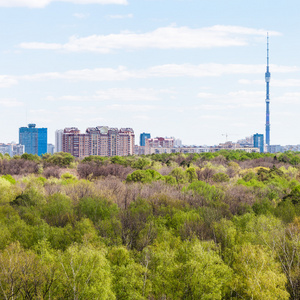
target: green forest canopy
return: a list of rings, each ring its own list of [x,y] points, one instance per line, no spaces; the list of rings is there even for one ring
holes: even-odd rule
[[[143,156],[109,157],[92,156],[79,160],[66,153],[47,154],[40,157],[26,153],[20,157],[0,156],[0,299],[300,299],[300,153],[288,152],[281,154],[264,154],[222,150],[216,153],[190,154],[160,154]]]

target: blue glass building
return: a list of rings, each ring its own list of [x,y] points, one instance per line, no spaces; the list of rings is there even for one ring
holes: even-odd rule
[[[149,138],[149,139],[151,138],[151,134],[149,133],[141,133],[140,136],[140,146],[145,146],[145,140]]]
[[[36,124],[29,124],[28,127],[23,127],[19,128],[19,143],[25,146],[25,153],[32,154],[43,155],[41,154],[47,153],[47,128],[36,128]]]
[[[263,134],[259,134],[257,133],[253,135],[253,141],[254,147],[258,148],[260,149],[260,153],[263,153],[264,151],[264,136]]]

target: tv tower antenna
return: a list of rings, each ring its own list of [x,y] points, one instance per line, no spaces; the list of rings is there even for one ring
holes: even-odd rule
[[[267,32],[267,67],[265,75],[266,89],[266,138],[265,136],[266,145],[269,146],[270,144],[270,112],[269,108],[270,100],[269,86],[271,75],[269,71],[269,37]]]

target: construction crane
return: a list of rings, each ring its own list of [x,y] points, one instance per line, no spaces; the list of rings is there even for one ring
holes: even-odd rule
[[[228,133],[225,133],[221,135],[226,137],[225,143],[226,142],[228,142],[228,138],[229,134]],[[230,136],[236,135],[238,134],[230,134]]]
[[[228,134],[226,133],[221,135],[226,137],[225,143],[226,142],[228,141]]]

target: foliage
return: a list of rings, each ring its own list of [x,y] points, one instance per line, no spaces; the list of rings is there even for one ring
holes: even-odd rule
[[[74,157],[69,153],[62,152],[59,152],[55,153],[53,155],[47,154],[42,155],[42,158],[44,165],[55,165],[61,167],[66,167],[70,166],[73,161],[74,161]]]
[[[229,180],[229,176],[226,174],[221,172],[219,173],[214,174],[212,178],[214,182],[228,182]]]
[[[126,179],[127,182],[137,182],[146,183],[150,183],[153,181],[162,180],[163,178],[157,171],[149,169],[145,170],[139,170],[135,171],[131,174],[128,175]]]
[[[146,156],[114,157],[91,156],[77,161],[67,153],[46,154],[41,157],[26,155],[22,157],[0,157],[0,299],[7,299],[261,299],[300,299],[300,186],[299,153],[289,152],[278,155],[221,150],[217,153],[183,154],[155,154]]]

